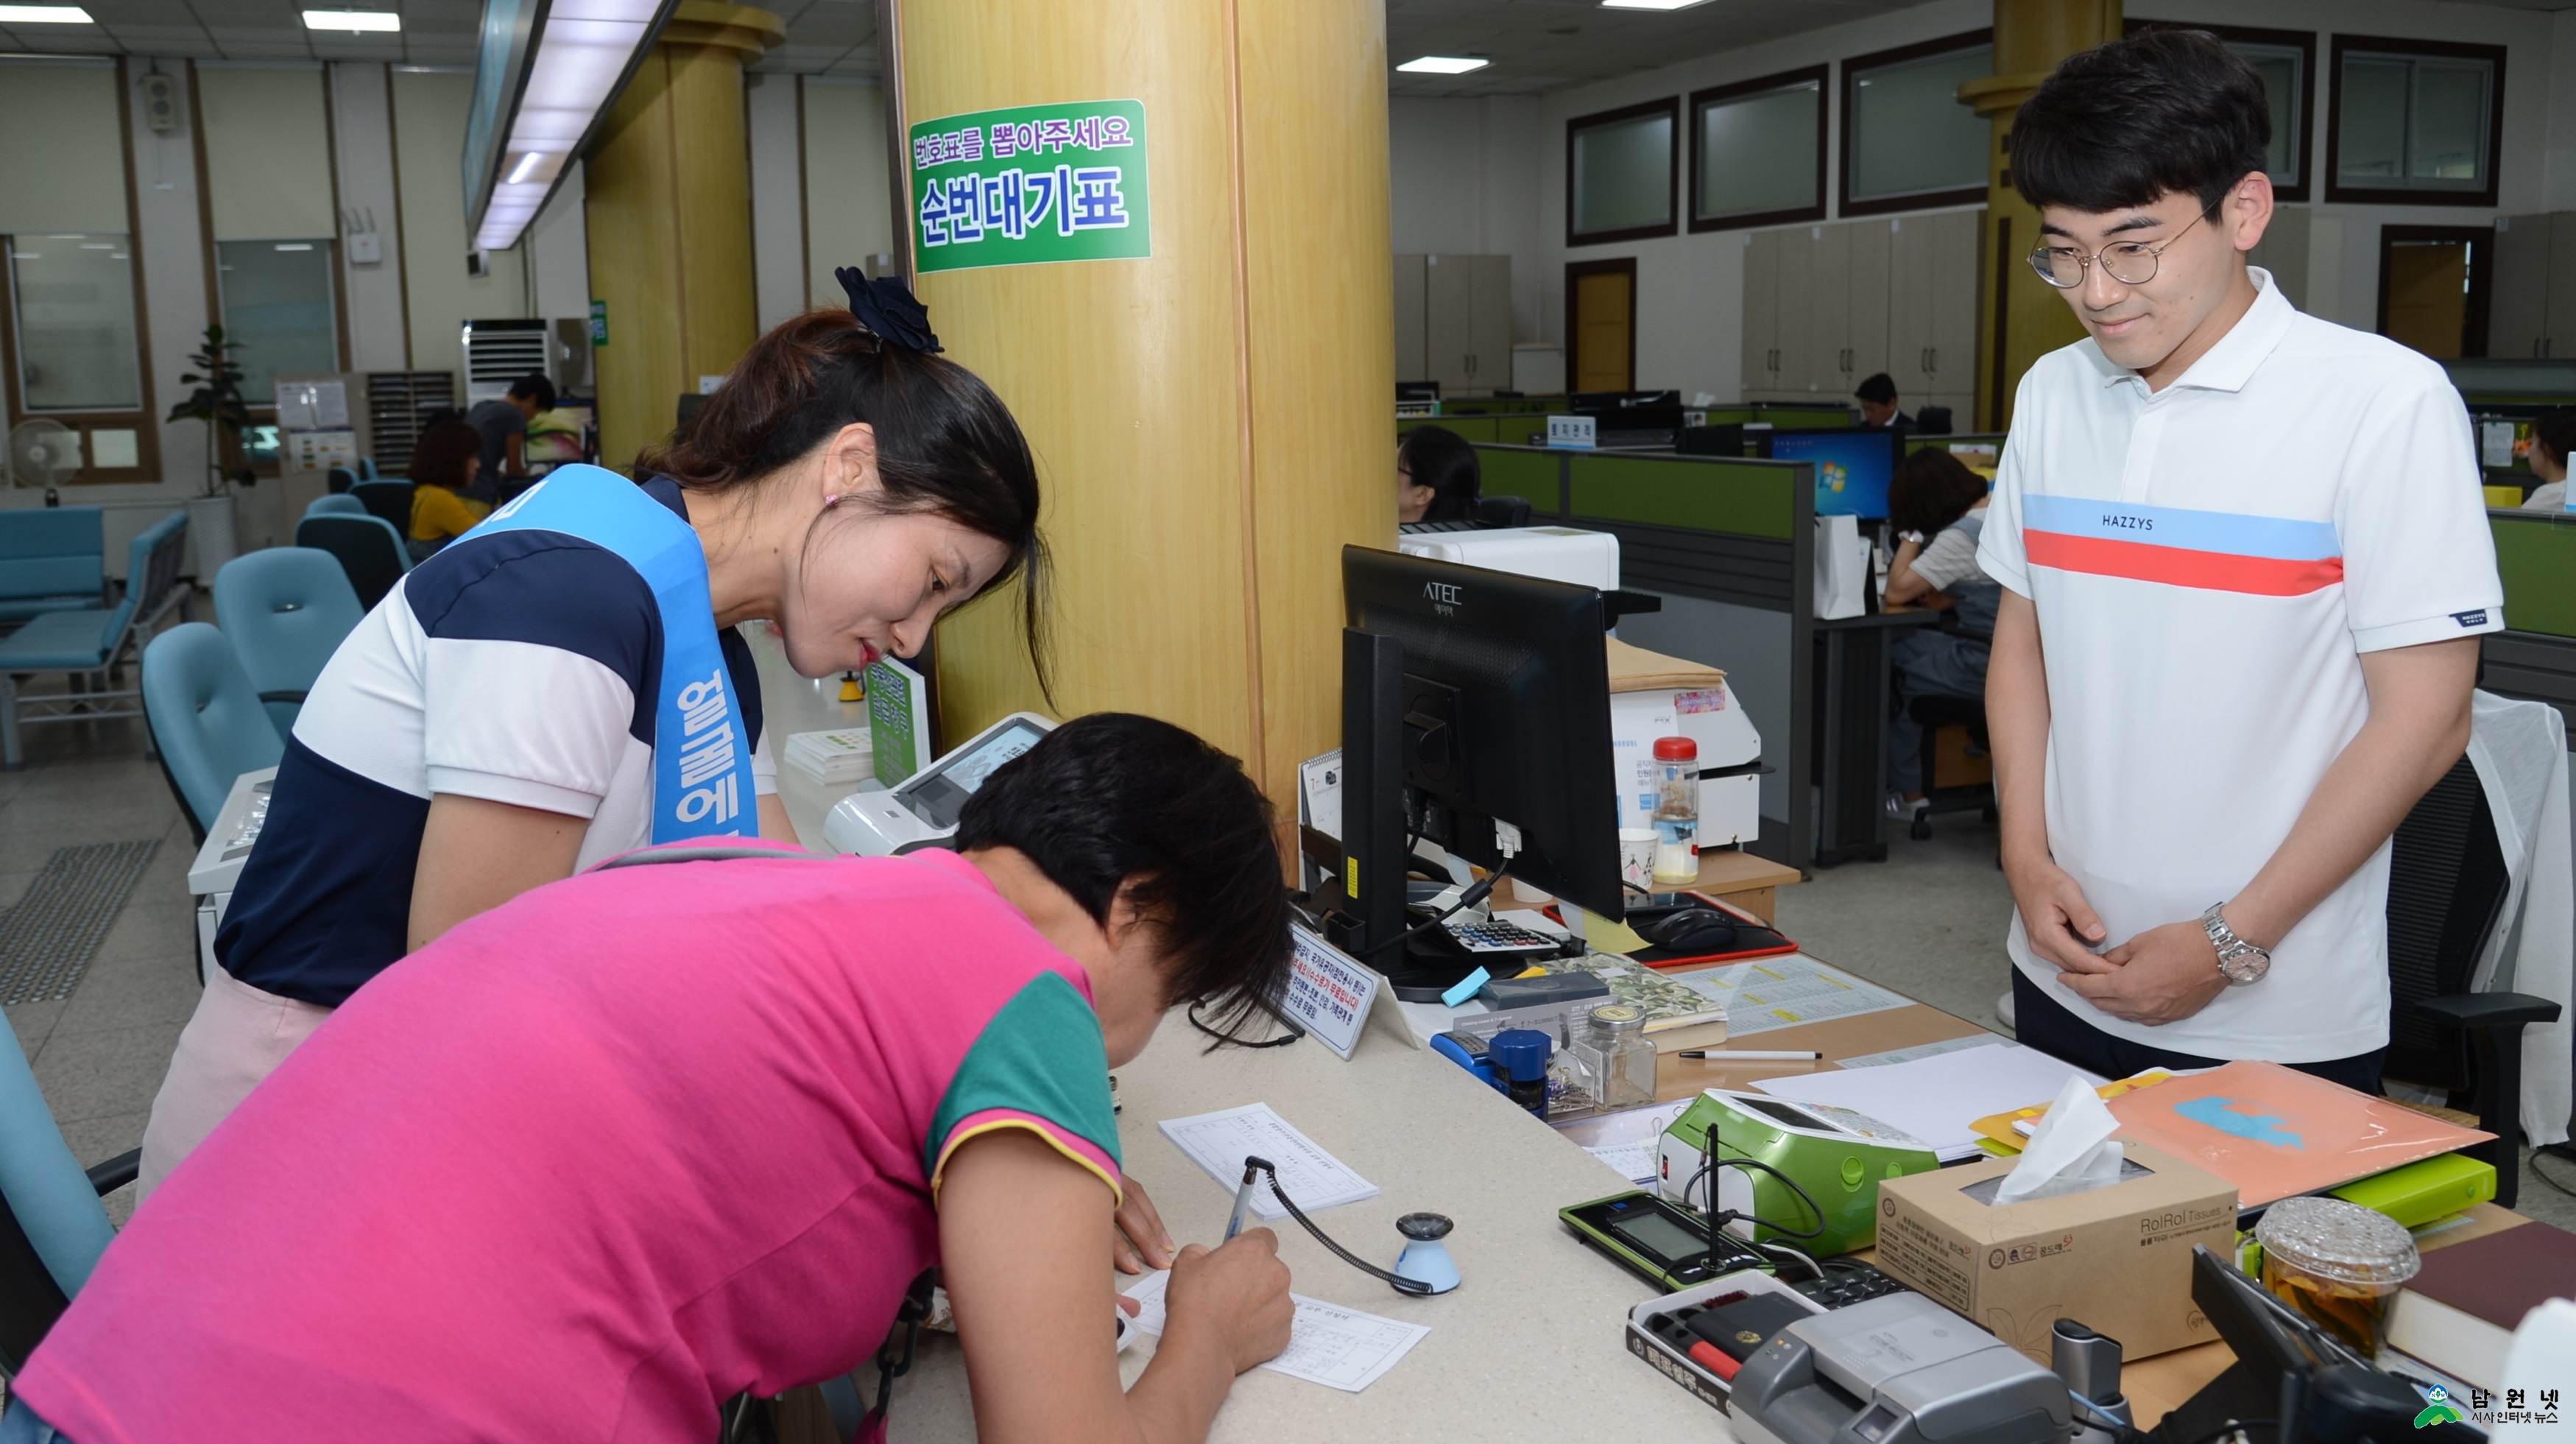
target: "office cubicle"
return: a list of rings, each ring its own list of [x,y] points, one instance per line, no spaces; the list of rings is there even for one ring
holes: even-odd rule
[[[1623,618],[1618,634],[1635,645],[1723,668],[1763,739],[1768,774],[1762,778],[1762,837],[1749,850],[1802,868],[1813,855],[1813,813],[1805,798],[1814,774],[1812,579],[1814,476],[1810,463],[1478,444],[1484,493],[1528,496],[1538,517],[1614,534],[1620,539],[1622,586],[1662,597],[1663,611]]]
[[[1487,415],[1449,415],[1399,418],[1395,423],[1398,438],[1424,426],[1440,426],[1471,442],[1519,445],[1528,443],[1533,434],[1543,436],[1547,425],[1545,412],[1516,412]]]
[[[1755,424],[1784,429],[1845,427],[1861,424],[1856,410],[1848,406],[1820,404],[1770,403],[1748,403],[1704,408],[1706,425]]]
[[[2505,597],[2505,631],[2484,636],[2481,687],[2497,694],[2549,702],[2569,717],[2571,736],[2576,736],[2576,514],[2498,510],[2488,512]]]

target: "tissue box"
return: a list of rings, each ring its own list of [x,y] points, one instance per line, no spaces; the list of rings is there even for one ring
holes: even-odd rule
[[[1983,1326],[2043,1366],[2050,1362],[2052,1324],[2068,1317],[2120,1341],[2131,1360],[2214,1340],[2217,1335],[2191,1301],[2192,1248],[2201,1244],[2232,1258],[2239,1215],[2235,1185],[2162,1152],[2129,1142],[2123,1182],[2081,1193],[1998,1206],[1986,1202],[2015,1163],[2003,1158],[1881,1182],[1876,1267]]]

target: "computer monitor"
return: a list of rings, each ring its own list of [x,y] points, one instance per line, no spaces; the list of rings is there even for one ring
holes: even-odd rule
[[[1602,593],[1598,590],[1350,545],[1343,550],[1346,616],[1343,656],[1343,862],[1328,935],[1346,952],[1389,976],[1400,997],[1434,997],[1476,966],[1438,927],[1410,941],[1405,877],[1413,836],[1611,919],[1623,915]]]
[[[1396,400],[1400,402],[1417,401],[1437,401],[1441,400],[1440,385],[1437,381],[1397,381],[1396,386]]]
[[[1783,429],[1750,432],[1767,458],[1811,461],[1815,468],[1815,514],[1820,515],[1852,515],[1866,519],[1884,519],[1888,513],[1888,488],[1896,465],[1903,453],[1903,435],[1887,428]]]

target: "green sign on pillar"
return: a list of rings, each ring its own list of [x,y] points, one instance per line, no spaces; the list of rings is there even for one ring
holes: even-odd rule
[[[1019,107],[951,116],[914,124],[909,131],[913,169],[915,269],[919,272],[1151,256],[1146,125],[1143,104],[1133,99]]]
[[[595,299],[590,302],[589,328],[591,345],[596,348],[608,346],[609,342],[607,304],[604,300]]]

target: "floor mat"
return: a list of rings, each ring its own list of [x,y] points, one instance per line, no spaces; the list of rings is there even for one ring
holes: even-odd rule
[[[0,913],[0,1005],[68,998],[157,850],[157,839],[59,848],[17,904]]]

